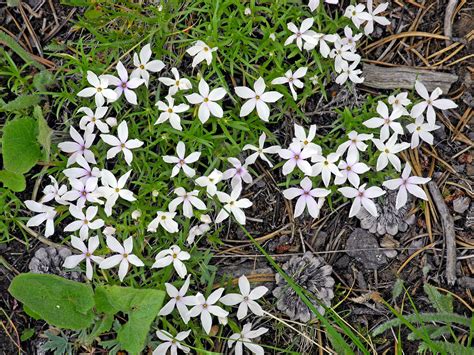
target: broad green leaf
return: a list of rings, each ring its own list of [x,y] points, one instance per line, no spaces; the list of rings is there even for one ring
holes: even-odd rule
[[[55,275],[26,273],[16,276],[13,280],[9,288],[10,294],[25,305],[28,309],[38,315],[49,324],[61,328],[77,330],[87,328],[93,323],[94,317],[92,310],[94,306],[94,300],[92,288],[88,285],[81,283],[72,281]]]
[[[44,158],[46,162],[49,162],[50,158],[51,143],[52,129],[48,125],[47,121],[45,120],[41,109],[39,106],[35,106],[33,114],[37,121],[38,127],[38,134],[37,139],[39,143],[43,148],[44,152]]]
[[[19,174],[23,174],[29,171],[37,162],[41,155],[40,147],[37,141],[37,124],[35,120],[31,118],[22,118],[18,119],[15,119],[7,123],[4,128],[2,150],[3,148],[3,160],[5,169]]]
[[[40,100],[40,96],[38,95],[33,94],[31,95],[23,95],[19,96],[11,101],[8,102],[0,108],[4,111],[19,111],[33,106],[39,104]]]
[[[1,170],[0,173],[0,182],[2,182],[4,186],[10,189],[15,192],[20,192],[25,190],[26,186],[26,182],[25,177],[21,174],[19,174],[5,170]]]
[[[121,327],[117,333],[117,339],[123,349],[127,351],[131,354],[139,354],[145,346],[146,339],[150,329],[151,324],[156,317],[161,307],[165,293],[162,291],[150,289],[137,289],[115,286],[104,286],[96,288],[96,298],[97,310],[104,311],[110,313],[125,312],[128,317],[128,322]]]

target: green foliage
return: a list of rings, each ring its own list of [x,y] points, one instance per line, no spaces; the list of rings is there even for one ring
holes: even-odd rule
[[[4,168],[9,171],[14,173],[23,174],[29,171],[37,162],[41,154],[39,146],[37,142],[37,125],[34,119],[30,118],[19,118],[7,123],[4,128],[2,149]]]
[[[20,192],[26,189],[26,180],[24,176],[24,175],[13,172],[12,172],[5,170],[0,170],[0,182],[2,182],[4,186],[10,189],[15,192]]]
[[[385,322],[377,327],[373,331],[373,335],[377,336],[394,327],[407,326],[411,331],[406,339],[411,340],[417,340],[421,341],[418,351],[423,353],[428,350],[434,353],[465,354],[472,354],[472,348],[470,348],[458,343],[456,336],[454,339],[456,343],[443,342],[434,340],[444,336],[446,339],[455,334],[452,324],[456,324],[456,329],[460,326],[468,327],[472,328],[473,318],[453,313],[453,299],[451,295],[444,295],[437,290],[433,285],[425,284],[423,288],[431,304],[438,312],[428,312],[420,313],[415,309],[415,313],[407,315],[403,315],[399,313],[392,307],[388,306],[397,318]]]
[[[10,294],[20,301],[33,312],[50,324],[61,328],[70,329],[82,329],[86,328],[92,324],[94,317],[92,310],[94,303],[93,292],[91,287],[85,284],[68,280],[55,275],[26,273],[16,276],[13,280],[9,288]]]
[[[40,100],[40,96],[35,94],[30,94],[32,95],[25,94],[27,95],[22,95],[17,97],[11,101],[3,105],[2,106],[1,110],[6,111],[21,111],[29,108],[34,106],[35,105],[39,104]]]
[[[68,341],[67,337],[55,335],[50,331],[46,331],[45,333],[48,339],[46,343],[42,347],[42,351],[52,351],[54,355],[67,355],[65,354],[72,355],[73,353],[73,345]]]
[[[98,311],[110,315],[114,315],[119,312],[127,313],[128,321],[117,331],[117,341],[121,344],[121,348],[127,351],[131,354],[138,354],[143,350],[145,343],[151,324],[156,317],[160,309],[164,299],[165,294],[163,291],[148,289],[137,289],[115,286],[102,286],[97,288],[95,298]]]
[[[33,116],[37,119],[38,131],[37,139],[38,143],[42,146],[44,154],[44,159],[47,163],[50,160],[51,142],[52,131],[47,122],[44,118],[41,108],[39,106],[35,106],[33,113]]]

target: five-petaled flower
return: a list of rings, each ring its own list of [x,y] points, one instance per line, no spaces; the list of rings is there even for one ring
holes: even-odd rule
[[[193,152],[186,157],[185,154],[186,149],[185,144],[181,141],[179,141],[176,148],[176,152],[177,156],[162,156],[163,160],[167,163],[174,163],[175,165],[172,170],[171,178],[177,175],[182,168],[185,174],[189,177],[193,177],[195,174],[195,170],[188,165],[196,162],[199,158],[202,152]]]
[[[34,226],[34,227],[38,226],[44,222],[46,222],[45,237],[48,237],[54,234],[54,219],[57,213],[54,207],[48,206],[38,202],[31,200],[26,200],[24,203],[28,209],[39,214],[30,218],[27,223],[28,227]]]
[[[273,165],[269,159],[265,155],[265,153],[271,154],[275,154],[280,151],[281,147],[277,145],[264,148],[266,138],[266,134],[263,132],[259,138],[259,147],[250,144],[246,144],[243,148],[243,150],[251,150],[256,152],[248,156],[245,161],[245,165],[249,165],[254,163],[258,157],[268,163],[271,168]]]
[[[176,308],[186,325],[189,321],[189,311],[187,307],[193,305],[194,296],[185,296],[189,288],[191,275],[188,276],[179,291],[176,287],[169,283],[165,283],[165,287],[170,300],[163,306],[159,312],[159,316],[165,316],[171,314],[174,309]]]
[[[160,111],[164,111],[160,115],[154,125],[163,123],[169,120],[170,123],[173,128],[180,131],[182,130],[181,123],[181,119],[179,114],[185,112],[189,109],[189,105],[183,103],[181,104],[175,105],[175,100],[171,95],[166,96],[167,104],[162,101],[157,101],[156,105]]]
[[[174,355],[178,353],[178,349],[186,353],[190,353],[190,348],[182,344],[185,338],[189,337],[191,330],[180,332],[175,336],[173,336],[168,332],[164,330],[158,330],[156,333],[157,337],[163,342],[153,351],[152,355],[163,355],[167,353],[168,349],[170,349],[170,353]]]
[[[252,177],[248,171],[248,167],[247,167],[249,163],[246,160],[242,166],[242,164],[239,159],[231,157],[226,160],[233,165],[233,168],[230,168],[223,172],[222,176],[222,180],[226,180],[231,179],[231,185],[233,189],[238,186],[242,187],[242,181],[248,184],[252,183],[253,180]]]
[[[204,176],[198,177],[195,181],[198,186],[202,187],[206,187],[206,191],[210,196],[214,196],[217,191],[217,183],[219,183],[222,179],[223,173],[216,169],[214,169],[208,176]]]
[[[136,77],[129,77],[127,70],[120,60],[116,66],[118,77],[111,75],[104,75],[110,84],[116,87],[114,90],[117,95],[117,99],[121,97],[122,93],[126,99],[130,104],[137,105],[137,95],[133,90],[137,88],[144,83],[143,79]]]
[[[283,175],[287,175],[291,173],[297,167],[306,175],[312,175],[312,168],[309,162],[305,160],[309,158],[315,153],[309,149],[302,149],[300,142],[294,142],[290,144],[289,149],[280,149],[278,153],[281,158],[287,160],[284,164],[282,168]]]
[[[235,91],[238,96],[242,98],[247,100],[242,106],[240,112],[240,117],[244,117],[247,116],[256,108],[258,116],[263,120],[268,122],[270,114],[270,110],[267,103],[273,103],[280,99],[283,95],[275,91],[271,91],[265,92],[266,85],[263,78],[261,77],[255,81],[254,86],[254,90],[244,86],[235,87]]]
[[[194,93],[190,95],[185,96],[189,103],[199,106],[198,111],[198,117],[201,122],[204,123],[208,120],[211,115],[218,118],[223,118],[223,110],[221,106],[215,101],[221,101],[226,94],[225,89],[221,87],[215,88],[211,92],[209,86],[204,79],[201,79],[198,86],[199,93]]]
[[[109,170],[103,169],[101,173],[101,181],[103,185],[98,188],[100,195],[106,199],[104,210],[109,217],[112,213],[112,208],[116,202],[119,197],[128,201],[132,202],[136,200],[133,194],[130,190],[124,188],[127,181],[132,171],[130,170],[119,178],[118,181],[115,177]]]
[[[300,89],[304,87],[304,83],[300,79],[306,75],[308,67],[301,67],[293,73],[291,69],[286,72],[284,76],[273,79],[271,83],[274,85],[277,84],[287,84],[289,85],[292,96],[295,101],[297,100],[297,94],[294,87],[296,87]]]
[[[241,332],[232,334],[229,338],[228,343],[228,348],[232,347],[235,342],[235,355],[244,355],[243,347],[245,346],[252,354],[259,355],[264,355],[264,350],[262,346],[252,343],[252,339],[255,339],[268,332],[267,328],[262,327],[252,331],[252,324],[247,322],[244,326]]]
[[[152,53],[150,44],[146,44],[140,51],[139,55],[136,53],[134,53],[133,58],[133,63],[136,68],[132,71],[131,76],[133,78],[137,77],[144,79],[144,83],[148,88],[149,78],[149,72],[159,72],[165,67],[164,63],[160,60],[150,60]]]
[[[220,307],[215,305],[219,300],[225,288],[219,288],[211,293],[207,299],[200,293],[195,296],[193,302],[194,307],[190,309],[189,314],[190,317],[195,317],[200,315],[201,323],[204,330],[209,335],[212,325],[212,315],[222,318],[227,317],[229,313]]]
[[[403,111],[394,109],[390,115],[387,105],[383,102],[379,100],[376,111],[381,116],[372,118],[363,122],[366,127],[372,128],[376,128],[380,127],[380,140],[384,141],[389,138],[390,134],[390,128],[396,134],[403,135],[403,129],[400,123],[395,121],[403,115]]]
[[[154,232],[158,231],[157,230],[159,225],[161,225],[164,229],[170,233],[174,233],[178,232],[179,228],[178,224],[174,219],[176,215],[176,212],[169,212],[157,211],[157,217],[150,222],[147,228],[147,231]]]
[[[108,107],[103,106],[101,107],[97,107],[94,113],[90,108],[86,107],[82,107],[77,111],[86,114],[80,119],[79,127],[83,130],[87,129],[91,132],[93,132],[96,126],[101,133],[109,133],[109,127],[107,123],[100,120],[107,114]]]
[[[353,202],[350,210],[349,217],[355,216],[360,210],[362,205],[372,216],[378,216],[376,204],[371,199],[379,197],[387,193],[380,188],[381,187],[373,186],[366,189],[366,183],[357,188],[349,187],[342,187],[338,189],[345,197],[353,199]]]
[[[442,95],[442,91],[438,86],[430,95],[425,87],[422,82],[416,80],[415,85],[416,92],[425,100],[416,104],[412,107],[410,115],[414,118],[416,118],[423,114],[427,110],[426,116],[427,120],[430,125],[435,125],[436,119],[436,114],[434,108],[442,110],[450,109],[459,107],[452,100],[446,99],[439,99],[439,96]]]
[[[204,210],[207,208],[204,202],[198,197],[199,191],[195,190],[188,192],[182,187],[179,187],[174,190],[174,193],[178,196],[170,202],[168,208],[170,212],[175,212],[178,206],[181,204],[183,205],[183,215],[188,218],[193,217],[193,207],[199,210]]]
[[[133,159],[133,155],[131,149],[135,149],[141,147],[144,143],[137,139],[128,139],[129,135],[128,126],[126,121],[122,121],[117,128],[118,135],[116,138],[114,135],[106,134],[101,134],[101,138],[106,144],[113,146],[107,152],[107,159],[111,159],[115,157],[119,152],[123,152],[126,163],[130,166]]]
[[[286,46],[296,41],[296,45],[301,51],[304,43],[307,42],[313,41],[314,36],[316,33],[312,30],[309,29],[313,26],[314,20],[313,18],[304,19],[299,29],[293,22],[287,23],[287,27],[292,33],[283,44]]]
[[[398,190],[396,201],[396,208],[399,209],[405,205],[407,201],[407,192],[419,198],[425,200],[429,200],[425,192],[422,188],[416,185],[425,184],[429,182],[432,178],[426,178],[415,176],[410,176],[411,172],[411,166],[407,163],[402,173],[400,178],[388,180],[383,183],[383,186],[391,190]]]
[[[330,153],[325,157],[321,155],[312,155],[311,161],[315,163],[312,167],[312,172],[311,176],[317,176],[321,174],[324,185],[328,187],[330,182],[331,174],[335,175],[336,177],[341,176],[341,174],[335,163],[339,160],[340,156],[338,153]]]
[[[217,51],[218,47],[212,47],[212,48],[202,41],[200,39],[194,43],[194,45],[186,50],[188,54],[194,57],[193,59],[192,66],[194,68],[200,63],[205,60],[207,62],[207,66],[211,64],[213,57],[213,52]]]
[[[176,245],[172,245],[169,249],[163,250],[158,253],[155,258],[155,262],[152,266],[152,268],[163,268],[169,265],[173,264],[174,268],[180,277],[183,278],[187,275],[187,269],[183,261],[189,260],[191,256],[188,252],[182,251],[180,247]]]
[[[93,131],[86,129],[83,136],[80,135],[74,127],[70,127],[70,135],[74,142],[67,141],[58,144],[58,148],[62,151],[66,153],[71,154],[68,159],[67,166],[69,166],[76,162],[78,156],[83,156],[88,162],[92,164],[97,164],[93,153],[90,149],[95,139],[96,135],[91,132]]]
[[[263,311],[260,305],[255,301],[262,297],[268,292],[268,288],[264,286],[259,286],[251,290],[249,281],[245,275],[242,275],[238,281],[240,293],[231,293],[224,296],[220,298],[220,302],[228,306],[232,306],[239,305],[237,313],[237,317],[239,320],[244,318],[247,314],[250,307],[251,312],[258,316],[263,316]]]
[[[330,190],[319,188],[313,188],[311,180],[306,176],[300,183],[301,188],[294,188],[296,187],[289,188],[283,191],[284,198],[291,200],[298,197],[294,213],[294,218],[296,218],[303,214],[306,207],[308,212],[314,219],[318,218],[322,205],[324,202],[324,198],[330,194]],[[318,202],[316,202],[316,198],[318,198]]]
[[[440,126],[427,123],[425,123],[423,115],[416,118],[414,123],[411,123],[406,126],[407,130],[412,134],[411,139],[411,148],[413,149],[417,147],[420,143],[420,139],[433,146],[434,136],[429,132],[436,130],[440,128]]]
[[[128,272],[130,263],[131,264],[141,268],[144,264],[136,255],[132,254],[133,248],[133,237],[130,237],[125,240],[122,245],[115,237],[111,236],[107,236],[106,242],[109,249],[117,253],[115,255],[108,257],[102,261],[98,266],[102,269],[109,269],[119,265],[119,269],[118,274],[120,281],[124,281],[123,280]]]
[[[228,218],[230,213],[234,216],[238,223],[245,225],[246,219],[245,213],[241,210],[243,209],[251,207],[252,203],[249,199],[245,198],[239,199],[242,189],[241,185],[236,185],[233,189],[230,195],[224,192],[218,191],[216,193],[219,200],[223,205],[223,207],[218,214],[215,220],[215,223],[220,223],[224,220]]]
[[[93,274],[93,270],[92,261],[99,264],[105,259],[103,257],[92,255],[99,246],[99,236],[91,237],[88,240],[88,245],[86,246],[84,242],[79,238],[72,236],[71,241],[72,246],[82,252],[81,254],[68,256],[64,262],[63,267],[68,268],[75,268],[78,264],[84,260],[86,261],[86,275],[87,279],[92,280]]]
[[[112,90],[108,88],[109,84],[108,80],[103,76],[98,76],[94,73],[90,71],[87,71],[87,80],[92,87],[86,88],[80,91],[77,95],[81,97],[90,97],[95,96],[95,102],[97,107],[104,106],[106,98],[110,101],[114,101],[118,98],[117,93]]]
[[[161,77],[158,80],[165,85],[169,87],[169,90],[168,95],[171,96],[175,95],[178,91],[183,90],[188,90],[192,88],[192,84],[189,80],[185,78],[181,78],[179,73],[177,69],[173,67],[172,69],[171,67],[171,72],[175,78]]]
[[[70,223],[64,229],[65,232],[73,232],[79,230],[79,235],[81,240],[84,240],[88,238],[89,230],[95,230],[100,228],[104,226],[104,221],[99,218],[94,220],[98,212],[98,206],[89,206],[86,210],[84,214],[83,207],[79,207],[72,204],[69,207],[69,211],[71,215],[77,219],[77,220]]]
[[[388,164],[389,161],[397,171],[401,171],[401,163],[399,158],[396,154],[410,147],[410,144],[406,142],[397,143],[397,134],[393,134],[385,143],[380,139],[374,139],[372,140],[380,152],[381,152],[377,160],[376,169],[378,171],[383,170]]]

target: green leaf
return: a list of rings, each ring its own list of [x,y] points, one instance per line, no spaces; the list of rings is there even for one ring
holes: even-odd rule
[[[4,42],[6,46],[10,47],[14,52],[26,62],[29,63],[37,68],[44,71],[45,67],[44,66],[33,58],[31,54],[24,49],[19,45],[17,40],[8,35],[4,32],[0,30],[0,41]]]
[[[37,139],[39,143],[43,148],[44,152],[44,158],[46,162],[49,162],[50,158],[51,143],[52,129],[48,125],[47,121],[45,120],[40,106],[35,106],[33,113],[33,116],[36,118],[38,126],[38,134]]]
[[[35,329],[29,328],[28,328],[24,330],[21,335],[20,338],[21,341],[25,341],[31,338],[35,333]]]
[[[33,85],[37,91],[46,91],[47,86],[51,85],[54,82],[54,78],[51,72],[47,70],[42,70],[34,76],[33,81]]]
[[[34,95],[21,95],[16,98],[13,100],[8,102],[0,108],[4,111],[19,111],[33,106],[39,104],[40,100],[40,96],[38,95],[32,94]]]
[[[4,186],[10,189],[15,192],[20,192],[25,190],[26,186],[26,182],[25,177],[21,174],[19,174],[5,170],[1,170],[0,173],[0,182],[2,182]]]
[[[402,279],[398,278],[397,279],[393,286],[392,293],[392,299],[395,300],[400,296],[404,288],[404,282]]]
[[[55,275],[26,273],[16,276],[13,280],[9,288],[10,294],[20,301],[33,312],[38,315],[49,324],[61,328],[77,330],[87,328],[93,323],[94,317],[92,310],[94,304],[94,300],[92,288],[88,285],[82,283],[71,281]]]
[[[35,120],[31,118],[21,118],[19,119],[15,119],[7,123],[4,128],[3,141],[3,160],[5,169],[18,174],[23,174],[29,171],[37,162],[41,155],[40,147],[37,142],[37,125]]]
[[[439,292],[436,287],[433,286],[426,283],[423,287],[425,292],[434,308],[439,312],[453,313],[453,300],[451,294],[444,295]]]
[[[125,312],[128,317],[128,322],[121,327],[117,333],[117,338],[122,348],[131,354],[139,354],[144,349],[147,336],[149,332],[151,324],[156,317],[160,309],[164,299],[165,293],[162,291],[150,289],[138,289],[115,286],[101,286],[96,289],[96,298],[97,310],[104,311],[107,313]]]

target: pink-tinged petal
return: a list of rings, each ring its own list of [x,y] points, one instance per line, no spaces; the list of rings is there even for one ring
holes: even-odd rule
[[[415,87],[416,91],[422,98],[426,100],[430,99],[430,96],[426,88],[423,83],[417,80],[415,82]]]
[[[391,190],[395,190],[399,188],[402,185],[403,181],[402,179],[390,179],[392,180],[388,180],[384,182],[383,181],[383,186]]]
[[[290,188],[283,191],[283,194],[285,198],[290,200],[295,198],[303,194],[303,190],[298,188]]]
[[[401,185],[399,190],[397,194],[396,201],[396,209],[399,209],[405,205],[407,201],[407,191],[405,186],[403,185]]]
[[[227,93],[225,89],[223,88],[217,88],[213,90],[212,90],[209,95],[209,100],[212,101],[218,101],[222,99]]]
[[[119,266],[118,276],[120,281],[123,281],[128,271],[129,267],[129,263],[127,259],[122,259],[122,260]]]
[[[262,100],[256,100],[256,107],[258,115],[262,120],[267,121],[268,121],[270,114],[270,110],[267,104]]]
[[[239,294],[233,293],[225,295],[222,297],[221,297],[219,301],[225,305],[230,306],[236,305],[242,302],[243,302],[243,296]]]
[[[240,117],[244,117],[248,115],[255,109],[257,101],[253,98],[251,98],[242,105],[241,107],[240,114],[239,112]]]
[[[79,263],[85,259],[85,255],[81,254],[82,255],[72,255],[67,257],[64,262],[63,267],[68,268],[72,268],[76,267]]]
[[[338,189],[338,191],[342,193],[346,198],[354,198],[359,195],[359,191],[357,189],[350,187],[343,187]]]
[[[201,314],[200,318],[201,320],[202,326],[206,334],[209,334],[212,326],[212,318],[209,312],[207,311],[202,311]]]
[[[133,265],[140,267],[144,266],[144,264],[136,255],[132,254],[130,255],[128,255],[127,260]]]
[[[90,97],[96,94],[97,90],[94,88],[89,87],[82,90],[77,93],[77,96],[82,97]]]
[[[424,200],[428,200],[428,198],[424,190],[420,187],[416,185],[412,184],[407,184],[406,187],[409,193],[419,198]]]
[[[353,217],[354,216],[360,211],[361,205],[361,199],[358,197],[356,197],[353,201],[349,214],[349,217]]]
[[[379,197],[385,194],[386,192],[382,189],[381,188],[376,186],[372,186],[365,190],[364,195],[366,197],[370,198],[374,198]]]
[[[241,302],[238,308],[237,315],[237,317],[239,320],[244,318],[247,315],[248,311],[248,306],[246,302]]]
[[[366,210],[368,212],[373,216],[375,217],[378,216],[377,209],[375,203],[371,200],[365,197],[361,199],[362,205]]]
[[[444,110],[456,108],[459,106],[451,100],[447,99],[439,99],[434,101],[433,100],[432,105],[435,107],[439,109]]]
[[[370,128],[376,128],[380,127],[384,124],[384,120],[383,119],[378,117],[373,117],[375,118],[372,118],[363,122],[363,125]]]
[[[100,268],[103,269],[109,269],[114,267],[118,265],[123,260],[123,256],[118,254],[117,254],[103,260],[99,265]]]
[[[414,105],[412,109],[411,108],[410,116],[416,118],[414,117],[419,117],[424,112],[428,105],[425,101],[424,101]]]
[[[266,86],[266,85],[263,78],[262,77],[258,77],[260,78],[256,80],[254,84],[254,90],[256,95],[260,95],[260,96],[264,93]]]
[[[235,87],[234,89],[236,94],[241,98],[246,99],[250,99],[255,98],[256,95],[254,91],[247,87],[242,86],[240,87]]]

